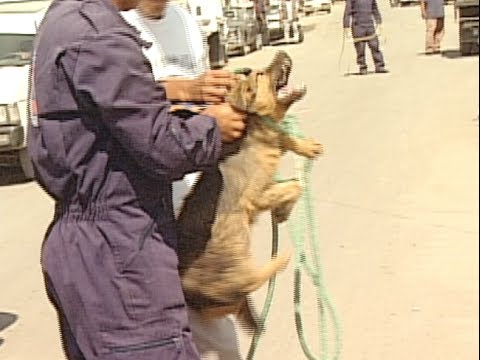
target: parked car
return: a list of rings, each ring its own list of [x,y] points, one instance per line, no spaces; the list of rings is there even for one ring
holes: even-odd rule
[[[32,165],[26,147],[27,132],[29,120],[28,101],[30,65],[32,57],[34,38],[42,18],[51,1],[13,1],[0,3],[0,166],[13,166],[20,165],[26,178],[30,179],[34,177]]]
[[[246,4],[248,5],[243,5],[228,7],[225,10],[225,16],[227,19],[228,32],[227,43],[227,51],[229,55],[234,54],[244,55],[254,50],[262,48],[262,36],[260,26],[257,21],[254,9],[253,4]]]
[[[304,0],[303,3],[303,13],[308,16],[309,15],[324,11],[328,13],[332,12],[331,11],[332,5],[332,1],[330,0]]]

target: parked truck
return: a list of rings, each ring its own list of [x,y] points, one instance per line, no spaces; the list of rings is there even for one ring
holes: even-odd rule
[[[33,169],[27,152],[26,143],[29,119],[28,102],[30,65],[32,57],[34,38],[42,18],[51,1],[4,1],[0,3],[0,166],[13,166],[20,165],[26,178],[33,178]]]
[[[462,55],[479,54],[479,0],[457,0],[455,4],[455,12],[456,10],[459,24],[459,47]]]

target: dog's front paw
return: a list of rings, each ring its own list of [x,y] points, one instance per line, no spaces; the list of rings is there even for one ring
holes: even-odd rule
[[[324,152],[323,145],[319,143],[312,139],[303,139],[301,143],[299,145],[299,153],[311,159],[315,158],[321,155],[323,155]]]
[[[292,202],[272,210],[272,214],[275,221],[278,224],[285,222],[289,217],[293,209],[294,203]]]

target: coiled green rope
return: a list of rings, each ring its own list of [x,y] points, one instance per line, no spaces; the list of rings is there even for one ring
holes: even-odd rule
[[[314,217],[315,213],[313,203],[311,182],[312,160],[304,160],[302,166],[298,166],[300,160],[296,159],[297,175],[303,190],[302,194],[288,223],[289,234],[294,245],[295,253],[294,276],[294,302],[295,320],[297,335],[306,358],[310,360],[339,360],[342,346],[341,328],[336,312],[324,284],[318,246],[318,240]],[[306,342],[301,311],[301,281],[302,269],[306,271],[316,290],[318,318],[320,356],[316,357],[312,352]],[[252,360],[261,334],[261,330],[265,328],[266,319],[272,302],[275,285],[275,275],[269,282],[264,308],[260,316],[260,332],[254,334],[247,358],[247,360]],[[297,118],[292,115],[287,115],[280,125],[269,118],[262,118],[268,125],[280,132],[296,137],[302,138],[304,137],[299,128]],[[272,216],[272,257],[278,253],[278,226]],[[327,322],[329,316],[335,344],[331,353],[328,348],[328,329]],[[306,243],[306,237],[309,237],[312,256],[311,263],[309,263],[305,247]],[[277,181],[286,181],[280,179]]]

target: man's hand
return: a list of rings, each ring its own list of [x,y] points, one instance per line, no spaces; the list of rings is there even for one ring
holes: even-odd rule
[[[220,129],[221,134],[223,142],[231,142],[235,140],[240,138],[243,134],[246,125],[245,124],[246,114],[239,112],[234,109],[227,103],[222,103],[208,106],[206,110],[201,114],[210,116],[215,118],[216,122]]]
[[[237,80],[237,76],[229,71],[221,70],[210,70],[191,82],[190,94],[191,100],[196,101],[210,103],[214,104],[224,102],[226,96]]]
[[[383,26],[380,22],[380,24],[377,24],[376,28],[376,32],[378,36],[384,35],[383,34]]]
[[[347,28],[344,28],[344,35],[347,39],[348,38],[351,36],[351,29],[349,27],[345,27]]]

